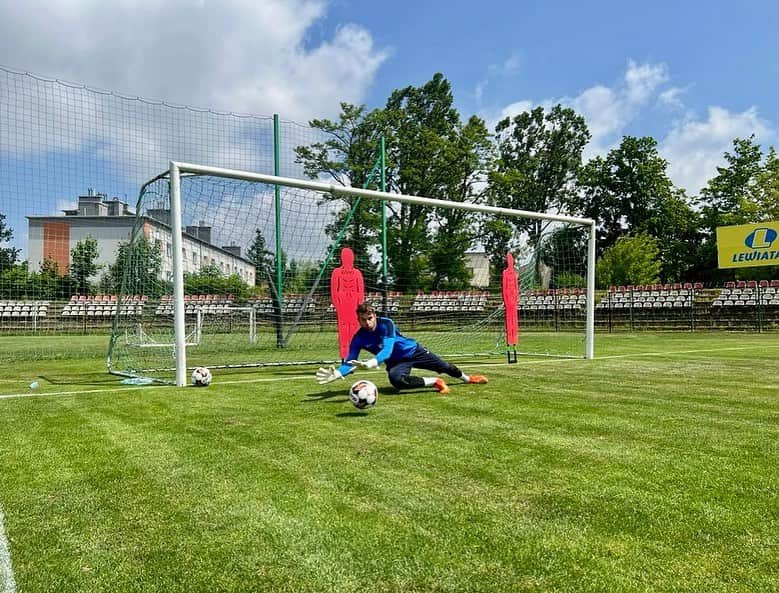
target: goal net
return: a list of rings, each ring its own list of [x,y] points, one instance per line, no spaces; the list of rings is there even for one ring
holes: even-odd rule
[[[453,358],[491,357],[503,361],[514,352],[530,355],[589,357],[593,356],[594,244],[591,221],[414,196],[406,196],[247,172],[171,162],[170,171],[144,184],[137,201],[135,226],[129,243],[120,246],[117,264],[122,278],[108,355],[109,371],[123,375],[148,377],[183,385],[193,366],[228,367],[341,362],[333,278],[346,278],[381,314],[392,317],[401,331],[442,356]],[[519,330],[518,344],[507,344],[502,279],[510,252],[520,289],[516,301]]]

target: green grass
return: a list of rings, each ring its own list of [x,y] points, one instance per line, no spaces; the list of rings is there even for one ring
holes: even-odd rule
[[[779,592],[779,335],[722,334],[598,335],[596,360],[521,359],[519,364],[463,365],[467,371],[485,371],[489,386],[454,385],[450,396],[425,391],[396,395],[382,372],[366,373],[382,390],[377,408],[361,413],[345,398],[348,381],[318,387],[310,369],[217,372],[211,388],[126,387],[103,372],[104,341],[73,338],[17,364],[5,361],[0,393],[33,396],[0,398],[0,495],[17,587],[22,592],[64,591],[515,592]],[[25,339],[0,341],[1,356],[10,361],[23,350],[36,351]],[[35,377],[41,387],[28,389]]]

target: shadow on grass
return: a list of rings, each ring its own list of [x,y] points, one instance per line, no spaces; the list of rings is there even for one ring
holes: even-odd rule
[[[342,403],[349,400],[344,393],[333,391],[322,391],[324,392],[306,394],[306,399],[303,400],[304,403],[310,403],[320,401],[328,401],[328,403]]]
[[[349,418],[364,417],[369,415],[369,411],[363,411],[355,410],[351,411],[338,413],[335,416],[339,418]]]
[[[107,373],[80,373],[76,376],[61,375],[38,375],[37,379],[47,382],[52,385],[89,385],[102,386],[108,384],[118,384],[118,377]]]

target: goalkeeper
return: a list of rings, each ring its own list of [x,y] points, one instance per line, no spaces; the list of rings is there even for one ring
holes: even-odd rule
[[[398,390],[427,387],[433,387],[441,394],[450,393],[450,388],[441,377],[421,377],[410,375],[412,367],[440,373],[445,373],[466,383],[477,384],[485,384],[489,381],[482,375],[467,375],[454,365],[447,362],[421,345],[416,340],[403,336],[390,318],[376,316],[374,308],[369,304],[361,303],[356,310],[360,327],[351,339],[348,355],[344,363],[338,368],[320,368],[316,374],[318,384],[325,384],[344,377],[356,368],[371,369],[377,368],[381,363],[385,363],[390,383]],[[365,361],[357,359],[362,349],[369,352],[375,356]]]

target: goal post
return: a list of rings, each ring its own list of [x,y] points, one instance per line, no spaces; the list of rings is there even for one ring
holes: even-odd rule
[[[108,370],[122,374],[151,376],[182,386],[188,383],[188,367],[339,362],[335,315],[330,300],[330,276],[344,246],[360,251],[367,300],[395,319],[401,329],[443,356],[487,355],[505,359],[504,313],[500,290],[498,254],[493,245],[488,278],[463,285],[463,280],[437,277],[419,284],[420,265],[432,266],[433,255],[413,255],[410,266],[391,265],[387,281],[387,260],[403,248],[393,238],[393,218],[388,221],[389,246],[377,220],[387,210],[399,216],[405,209],[415,208],[434,213],[420,227],[421,239],[428,247],[436,231],[440,242],[460,236],[446,226],[458,211],[473,218],[463,240],[466,249],[485,248],[484,222],[523,219],[543,220],[546,232],[530,244],[520,231],[507,232],[505,245],[515,253],[520,271],[520,353],[594,358],[595,262],[595,222],[588,219],[401,194],[173,161],[166,175],[158,176],[156,188],[146,187],[137,204],[139,236],[155,241],[163,256],[158,280],[152,285],[129,285],[128,293],[142,292],[166,305],[162,315],[141,320],[159,343],[169,340],[167,356],[161,348],[134,348],[116,337],[132,322],[117,312],[109,353]],[[220,295],[194,293],[192,271],[214,266],[224,252],[238,253],[245,250],[226,266],[225,275],[253,262],[252,270],[238,270],[250,287],[248,294]],[[188,343],[188,320],[195,310],[205,312],[198,322],[198,344]],[[347,232],[337,225],[364,225],[359,232]],[[288,270],[287,286],[282,284],[280,269]]]

